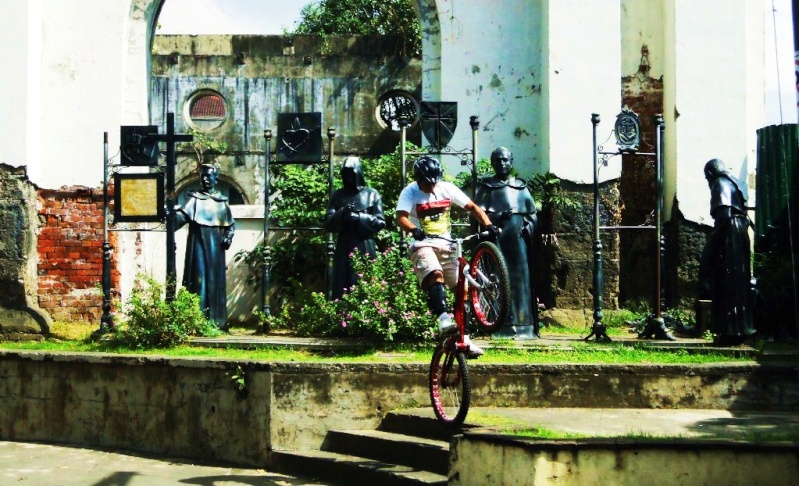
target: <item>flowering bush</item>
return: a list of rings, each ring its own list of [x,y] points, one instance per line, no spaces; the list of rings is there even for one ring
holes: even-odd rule
[[[363,338],[376,342],[401,341],[407,342],[427,340],[435,336],[435,320],[427,310],[426,295],[420,288],[407,257],[401,257],[398,247],[390,247],[372,260],[365,254],[357,252],[352,256],[353,267],[360,279],[340,300],[328,301],[322,293],[315,292],[311,294],[310,301],[301,308],[295,320],[295,331],[300,335]]]

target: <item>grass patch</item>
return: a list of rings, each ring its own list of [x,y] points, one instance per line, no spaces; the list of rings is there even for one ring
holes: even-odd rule
[[[50,339],[45,341],[31,342],[0,342],[0,349],[35,350],[58,352],[90,352],[168,356],[173,357],[192,357],[283,362],[367,362],[428,363],[432,354],[433,344],[421,345],[399,345],[374,349],[348,351],[295,349],[279,346],[264,347],[256,349],[205,347],[182,345],[169,348],[144,350],[134,349],[105,342],[94,342],[87,339],[70,341],[59,339]],[[634,363],[687,364],[752,361],[751,357],[711,352],[690,352],[684,349],[675,349],[666,351],[647,349],[645,344],[626,345],[619,343],[576,342],[564,349],[555,349],[539,347],[502,346],[503,342],[493,342],[484,356],[472,363],[476,365],[491,364],[604,363],[630,364]]]

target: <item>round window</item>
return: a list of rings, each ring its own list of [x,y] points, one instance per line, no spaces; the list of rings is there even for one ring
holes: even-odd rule
[[[227,117],[227,110],[226,101],[222,95],[215,91],[209,90],[203,90],[195,93],[189,98],[184,108],[185,117],[191,126],[200,131],[210,131],[222,125]]]
[[[392,91],[383,95],[380,99],[377,110],[377,117],[380,124],[385,128],[389,128],[394,131],[400,131],[399,119],[403,117],[407,118],[411,126],[417,121],[419,114],[418,102],[409,93],[402,91]]]

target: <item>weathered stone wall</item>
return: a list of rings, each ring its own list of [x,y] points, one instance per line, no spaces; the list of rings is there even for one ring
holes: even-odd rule
[[[156,36],[153,48],[150,106],[152,124],[163,125],[167,112],[175,112],[176,130],[184,134],[191,128],[186,107],[193,94],[201,90],[212,90],[224,97],[228,117],[219,127],[204,131],[207,137],[228,143],[228,154],[215,159],[225,176],[243,193],[247,204],[263,204],[263,155],[265,147],[264,130],[272,129],[272,152],[279,147],[277,119],[279,113],[320,112],[322,117],[323,154],[328,152],[327,129],[336,128],[335,147],[336,160],[345,155],[373,156],[393,151],[399,141],[399,132],[386,128],[377,114],[382,95],[398,90],[412,96],[418,104],[421,99],[421,58],[398,55],[397,39],[383,36],[332,37],[325,43],[319,36],[299,35],[289,39],[279,36],[204,36],[171,35]],[[178,188],[197,178],[194,168],[192,151],[180,154],[176,177]],[[421,133],[417,119],[408,131],[408,140],[420,145]]]
[[[655,229],[619,229],[620,263],[619,298],[623,306],[639,302],[647,302],[651,307],[655,305],[657,258],[659,246]],[[621,201],[621,226],[656,226],[655,215],[658,191],[657,184],[656,161],[654,156],[624,155],[622,159],[622,173],[619,186]],[[648,76],[648,65],[642,63],[637,74],[622,78],[622,103],[638,114],[640,123],[641,136],[640,153],[656,153],[656,125],[652,117],[663,112],[663,79],[654,79]]]
[[[49,331],[50,319],[39,307],[37,302],[35,245],[37,224],[36,213],[36,196],[34,187],[28,180],[24,168],[13,168],[0,163],[0,290],[0,339],[22,340],[40,338],[41,334]]]
[[[554,307],[568,309],[593,309],[594,238],[593,229],[594,207],[593,186],[575,184],[561,180],[561,196],[577,203],[575,208],[556,206],[541,213],[541,234],[537,249],[536,289],[542,302],[547,308]],[[602,243],[603,308],[614,309],[619,306],[619,232],[602,230],[599,237]],[[600,226],[618,225],[621,217],[621,210],[618,180],[600,184],[599,192],[600,210]]]
[[[99,322],[102,312],[103,297],[101,288],[103,257],[103,199],[102,190],[78,187],[56,190],[39,190],[40,201],[39,216],[41,227],[38,238],[37,247],[39,257],[38,272],[38,283],[39,301],[42,308],[48,311],[54,320],[65,321]],[[116,253],[112,251],[111,264],[111,289],[118,289],[119,273],[115,268]],[[109,231],[109,241],[114,247],[115,233]]]
[[[223,460],[262,467],[273,449],[311,449],[320,447],[329,429],[375,429],[386,412],[399,408],[428,407],[427,363],[275,363],[254,361],[79,353],[60,353],[0,350],[0,440],[44,440],[91,446],[110,447],[189,458]],[[470,366],[473,406],[625,408],[666,408],[799,411],[799,392],[794,365],[738,363],[695,365],[604,365],[586,364],[540,365],[497,365],[476,363]],[[241,386],[234,376],[244,376]]]

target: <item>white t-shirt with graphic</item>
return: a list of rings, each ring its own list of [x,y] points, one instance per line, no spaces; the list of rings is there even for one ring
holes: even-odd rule
[[[408,212],[411,221],[428,235],[438,235],[451,238],[451,207],[453,203],[463,209],[471,200],[465,193],[454,184],[444,181],[440,181],[435,184],[432,194],[423,192],[416,181],[408,185],[400,193],[396,211]],[[421,242],[415,240],[410,247],[427,246],[449,246],[448,241],[432,239]]]

